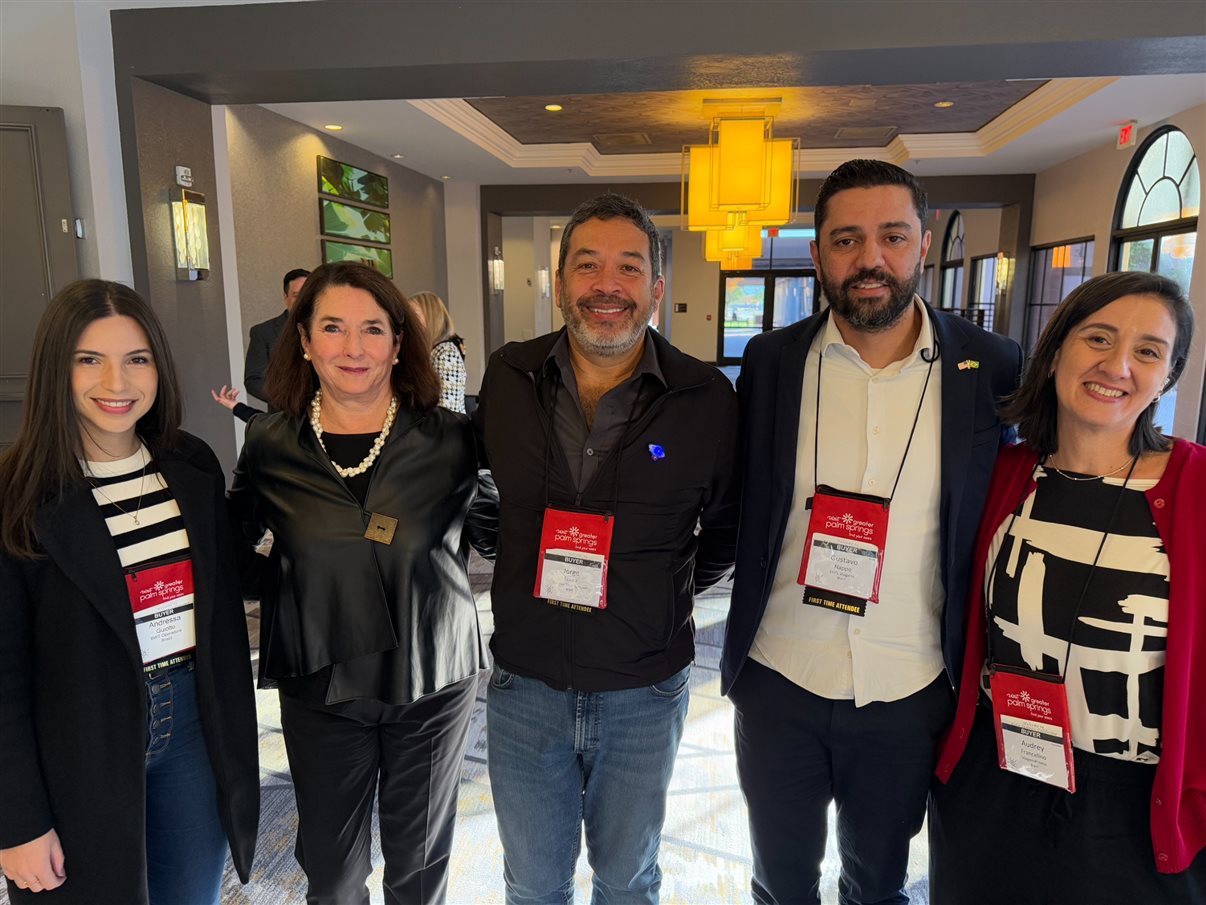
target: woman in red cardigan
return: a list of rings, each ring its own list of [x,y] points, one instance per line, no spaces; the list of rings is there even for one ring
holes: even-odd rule
[[[1041,336],[1022,385],[1002,413],[1028,442],[1003,451],[997,461],[976,548],[964,663],[955,722],[941,748],[930,808],[931,898],[933,905],[1067,903],[1206,902],[1206,641],[1206,531],[1201,527],[1206,496],[1206,447],[1166,437],[1153,424],[1159,399],[1184,370],[1193,330],[1192,310],[1176,283],[1152,273],[1113,273],[1090,279],[1065,298]]]

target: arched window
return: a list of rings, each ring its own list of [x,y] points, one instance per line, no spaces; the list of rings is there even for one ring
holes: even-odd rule
[[[1110,260],[1113,270],[1156,272],[1173,279],[1188,293],[1194,258],[1200,201],[1199,170],[1194,150],[1184,133],[1171,125],[1154,131],[1135,153],[1122,184],[1116,208]],[[1177,392],[1175,387],[1162,397],[1155,421],[1166,433],[1171,433]]]
[[[964,227],[961,215],[957,211],[952,213],[946,229],[942,250],[940,307],[948,310],[962,307],[964,275]]]

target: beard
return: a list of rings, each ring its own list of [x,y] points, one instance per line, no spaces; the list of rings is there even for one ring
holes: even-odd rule
[[[911,304],[921,278],[921,264],[919,260],[913,274],[904,281],[899,280],[887,271],[880,268],[861,270],[848,278],[839,286],[829,281],[822,275],[820,280],[824,294],[833,310],[855,329],[866,332],[880,332],[888,329],[894,325]],[[869,302],[853,299],[848,292],[852,286],[862,281],[875,281],[884,283],[890,291],[887,299],[881,302]]]
[[[643,339],[645,330],[652,318],[653,308],[652,303],[642,317],[641,305],[634,300],[598,294],[585,296],[572,301],[563,287],[559,303],[568,332],[583,351],[601,357],[610,357],[622,355],[630,351]],[[580,307],[589,304],[624,306],[629,310],[629,321],[608,325],[591,324],[582,312]]]

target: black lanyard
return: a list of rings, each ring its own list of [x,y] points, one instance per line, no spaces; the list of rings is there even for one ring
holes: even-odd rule
[[[1063,684],[1065,679],[1079,616],[1105,544],[1112,528],[1128,485],[1139,458],[1134,456],[1117,495],[1108,520],[1074,608],[1064,657],[1058,674],[1054,677],[1038,671],[1024,670],[1008,666],[1001,667],[1016,672],[1020,671],[1030,675],[1036,675]],[[1020,511],[1029,495],[1027,492],[1022,498],[1012,514],[1002,539],[1001,547],[994,558],[984,593],[984,599],[987,661],[990,671],[997,667],[993,655],[993,642],[991,596],[997,567],[1004,546],[1004,539],[1009,537]],[[1035,482],[1038,468],[1044,466],[1048,457],[1044,457],[1031,472],[1031,483]]]
[[[925,379],[906,446],[891,492],[886,499],[889,504],[894,497],[907,458],[920,416],[933,367],[940,354],[936,343],[935,352],[928,359],[928,366]],[[821,432],[821,377],[825,348],[819,349],[814,432],[814,487],[822,487],[819,472],[819,436]],[[923,349],[922,358],[926,357]],[[828,308],[825,313],[828,317]]]

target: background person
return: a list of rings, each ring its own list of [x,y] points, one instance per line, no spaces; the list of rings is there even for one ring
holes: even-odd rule
[[[129,287],[88,279],[67,286],[52,300],[37,330],[22,425],[14,444],[0,459],[0,832],[0,858],[11,902],[217,904],[227,848],[244,883],[251,869],[259,810],[257,732],[246,629],[223,496],[224,480],[217,458],[202,441],[179,430],[181,405],[173,363],[162,328],[150,309]]]
[[[442,299],[435,292],[423,291],[410,296],[410,301],[416,306],[427,331],[432,347],[431,352],[432,364],[440,380],[440,405],[460,414],[466,413],[465,398],[466,374],[464,340],[456,334],[451,315]]]
[[[290,310],[294,304],[310,271],[298,268],[287,272],[282,279],[284,310],[274,317],[251,327],[245,361],[244,376],[245,385],[249,394],[267,402],[265,383],[268,366],[272,352],[287,323]]]
[[[324,264],[308,278],[270,365],[267,393],[279,412],[251,420],[230,497],[252,543],[268,528],[275,535],[262,596],[260,680],[263,687],[280,687],[282,727],[300,815],[296,856],[308,877],[308,903],[367,903],[373,800],[378,798],[386,902],[412,904],[444,901],[460,765],[474,699],[476,674],[486,663],[468,578],[466,519],[476,495],[476,456],[470,422],[436,406],[439,389],[426,338],[404,296],[382,274],[357,263]]]
[[[1003,451],[997,462],[976,546],[964,664],[956,719],[941,750],[930,813],[931,901],[939,905],[1048,902],[1136,903],[1145,902],[1206,903],[1206,679],[1201,663],[1206,647],[1206,535],[1200,516],[1206,493],[1206,447],[1163,436],[1153,423],[1158,398],[1177,382],[1185,366],[1193,330],[1192,310],[1175,282],[1150,273],[1113,273],[1093,278],[1071,292],[1055,312],[1038,343],[1024,382],[1001,415],[1016,422],[1027,443]],[[992,702],[1002,696],[993,674],[1033,682],[1032,700],[1067,697],[1075,791],[999,768]],[[1062,750],[1052,758],[1064,768]]]

